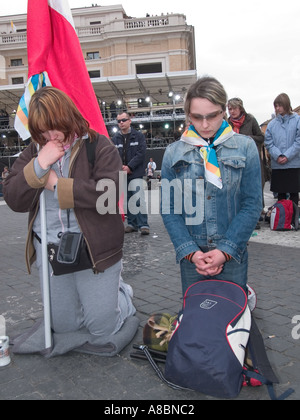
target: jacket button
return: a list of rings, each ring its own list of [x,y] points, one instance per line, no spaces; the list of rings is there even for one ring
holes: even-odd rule
[[[212,197],[211,196],[207,196],[207,200],[211,200]]]

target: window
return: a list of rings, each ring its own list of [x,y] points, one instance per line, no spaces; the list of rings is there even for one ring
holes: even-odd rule
[[[11,67],[17,66],[21,66],[23,65],[22,60],[21,58],[17,59],[11,59]]]
[[[87,60],[95,60],[100,59],[100,55],[98,50],[97,52],[88,52],[87,55]]]
[[[12,78],[12,84],[15,85],[20,84],[24,84],[24,78],[22,77],[16,77]]]
[[[100,70],[95,70],[87,72],[89,73],[90,78],[97,78],[101,77],[100,72]]]
[[[149,63],[145,64],[137,64],[136,67],[136,74],[141,74],[158,73],[162,73],[162,63]]]
[[[101,21],[92,21],[94,22],[90,22],[90,25],[101,25]]]

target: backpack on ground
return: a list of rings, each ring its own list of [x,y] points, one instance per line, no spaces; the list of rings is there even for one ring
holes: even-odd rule
[[[199,391],[205,394],[222,398],[232,398],[237,396],[241,389],[243,381],[243,365],[251,327],[251,314],[247,304],[247,296],[244,290],[237,284],[224,281],[211,280],[194,283],[185,293],[183,309],[177,327],[169,344],[165,370],[165,376],[167,380],[183,387]]]
[[[299,226],[299,209],[293,201],[284,199],[279,201],[273,205],[271,209],[270,220],[270,226],[271,230],[277,231],[281,231],[298,230]]]
[[[235,398],[240,392],[243,385],[255,386],[266,384],[272,399],[283,399],[290,395],[294,390],[289,390],[279,398],[274,394],[273,383],[279,383],[267,357],[263,340],[249,309],[245,291],[237,284],[225,281],[211,280],[194,283],[185,293],[182,311],[179,315],[175,332],[172,326],[174,321],[169,316],[160,318],[156,317],[157,338],[162,339],[164,330],[166,334],[173,330],[167,353],[151,349],[147,345],[133,346],[139,351],[130,356],[137,358],[147,358],[160,379],[173,389],[187,389],[196,391],[219,398]],[[165,373],[161,371],[156,362],[165,363]],[[256,293],[252,290],[252,295]]]

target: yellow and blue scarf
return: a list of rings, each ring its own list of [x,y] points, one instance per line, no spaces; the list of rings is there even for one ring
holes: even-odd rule
[[[210,144],[200,136],[193,125],[190,125],[188,129],[185,131],[180,140],[186,143],[200,148],[200,154],[204,161],[205,168],[205,172],[206,180],[216,186],[217,188],[222,189],[222,183],[221,174],[217,157],[214,147],[222,143],[234,135],[232,128],[224,119],[221,126],[214,137],[214,141]]]

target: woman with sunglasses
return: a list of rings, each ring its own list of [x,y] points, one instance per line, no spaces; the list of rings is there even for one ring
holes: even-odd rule
[[[189,88],[185,102],[185,110],[188,126],[180,141],[169,146],[165,153],[162,166],[162,218],[175,248],[177,262],[180,263],[183,295],[189,286],[198,281],[212,278],[225,280],[237,283],[247,291],[247,278],[248,264],[247,243],[258,221],[262,206],[260,164],[257,147],[251,138],[235,133],[225,119],[226,113],[227,95],[222,85],[213,77],[203,77]]]

